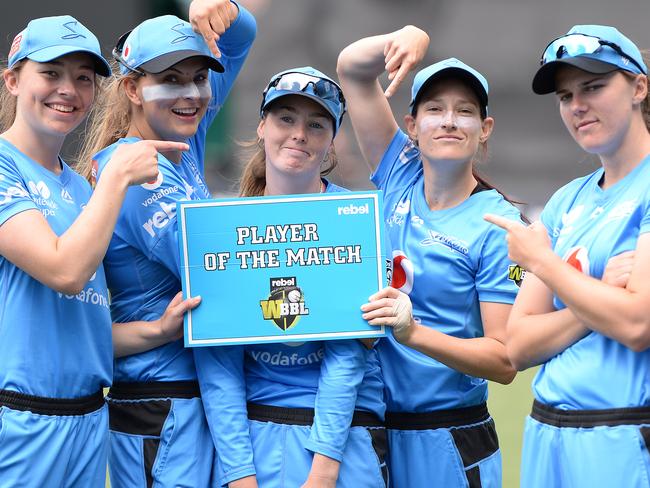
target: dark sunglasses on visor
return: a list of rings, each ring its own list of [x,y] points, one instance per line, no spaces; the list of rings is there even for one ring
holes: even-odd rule
[[[346,112],[346,103],[341,88],[335,83],[327,79],[298,72],[288,72],[280,75],[272,80],[263,92],[262,109],[263,109],[268,92],[273,89],[281,91],[304,92],[311,86],[311,93],[324,100],[340,104],[341,108],[341,116]]]
[[[142,76],[146,76],[146,72],[138,68],[130,67],[124,58],[123,55],[124,46],[128,37],[132,31],[131,29],[125,33],[119,38],[115,47],[113,48],[112,53],[113,58],[120,64],[129,70]]]
[[[645,73],[645,69],[640,66],[638,62],[628,55],[615,43],[593,36],[576,33],[562,36],[550,42],[544,51],[540,60],[541,65],[567,57],[572,57],[587,54],[594,54],[604,46],[609,47],[622,56],[630,61],[639,69],[641,73]]]

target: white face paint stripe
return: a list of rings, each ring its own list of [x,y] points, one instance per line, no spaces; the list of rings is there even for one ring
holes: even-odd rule
[[[211,86],[208,82],[199,84],[189,83],[182,85],[163,84],[147,85],[142,88],[142,96],[145,102],[149,102],[157,100],[194,99],[207,99],[211,97]]]
[[[419,126],[421,131],[434,129],[440,127],[445,123],[453,122],[454,127],[466,129],[472,129],[480,127],[480,120],[476,117],[472,117],[458,116],[454,114],[445,113],[440,115],[429,115],[425,116],[420,119]]]

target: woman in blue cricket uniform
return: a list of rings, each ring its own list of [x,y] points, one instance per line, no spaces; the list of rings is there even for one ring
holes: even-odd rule
[[[220,468],[219,484],[233,488],[261,486],[265,488],[328,487],[357,488],[386,486],[383,386],[375,351],[368,349],[358,340],[333,340],[298,343],[196,348],[195,358],[208,421],[216,449]],[[310,67],[282,71],[273,77],[264,92],[257,132],[259,149],[245,167],[241,185],[241,196],[279,195],[346,191],[323,178],[336,164],[332,143],[345,111],[345,101],[338,85],[323,73]]]
[[[34,19],[13,40],[4,77],[1,109],[3,125],[0,140],[0,366],[0,487],[43,486],[77,487],[104,486],[108,445],[108,417],[102,390],[112,382],[111,323],[104,272],[101,263],[129,185],[138,185],[155,177],[157,173],[156,150],[183,150],[186,144],[154,142],[140,144],[116,154],[115,161],[106,168],[106,178],[91,197],[91,187],[58,156],[66,136],[85,119],[97,92],[96,75],[110,76],[110,68],[102,56],[97,38],[77,20],[68,15]]]
[[[502,230],[486,224],[481,217],[488,211],[519,220],[521,212],[474,172],[474,163],[489,139],[495,121],[488,115],[488,83],[478,71],[452,57],[418,71],[414,80],[409,114],[405,116],[407,133],[400,130],[387,100],[408,72],[422,59],[429,43],[428,35],[419,29],[409,26],[393,33],[362,39],[345,48],[339,56],[338,73],[349,104],[350,115],[362,153],[374,172],[371,179],[384,193],[384,210],[393,259],[392,286],[376,294],[361,308],[370,324],[394,325],[393,334],[380,341],[378,350],[387,393],[386,423],[390,448],[389,467],[393,484],[396,488],[437,487],[501,487],[501,458],[495,428],[486,406],[487,379],[508,384],[516,374],[507,357],[505,345],[506,321],[517,291],[518,270],[508,258]],[[384,94],[377,78],[386,70],[392,83]]]
[[[113,83],[89,136],[92,146],[85,149],[86,175],[92,176],[91,159],[99,183],[119,150],[141,140],[160,139],[188,142],[189,151],[162,151],[158,156],[159,176],[128,191],[104,263],[112,299],[111,312],[114,321],[121,323],[156,319],[181,288],[176,216],[176,201],[207,198],[210,194],[203,178],[203,162],[206,132],[226,98],[245,60],[255,36],[256,25],[251,13],[237,4],[224,0],[197,0],[190,7],[190,20],[210,43],[193,31],[191,24],[171,15],[146,20],[121,38],[114,52],[121,74]],[[123,323],[119,331],[127,345],[116,351],[114,382],[108,396],[110,417],[111,445],[109,469],[113,487],[159,486],[209,486],[214,450],[203,412],[192,352],[185,349],[181,338],[164,344],[141,337],[139,329]]]
[[[650,313],[650,186],[650,121],[647,68],[637,46],[614,27],[594,25],[578,25],[546,46],[532,88],[538,94],[555,92],[563,122],[573,138],[588,153],[598,155],[602,167],[587,176],[576,179],[557,191],[542,211],[541,221],[527,228],[492,215],[485,218],[508,230],[510,257],[528,270],[508,325],[508,353],[518,370],[542,363],[533,385],[535,400],[525,428],[521,482],[526,487],[573,486],[606,487],[650,487]],[[604,282],[604,267],[611,257],[633,252],[631,265],[621,284]]]

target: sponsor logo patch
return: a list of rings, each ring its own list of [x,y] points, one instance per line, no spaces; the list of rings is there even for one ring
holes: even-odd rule
[[[309,310],[306,306],[302,290],[297,286],[296,277],[279,277],[270,279],[270,292],[268,298],[264,300],[260,300],[260,305],[264,320],[270,321],[280,329],[286,331],[296,325],[301,316],[309,315]]]
[[[516,264],[508,266],[508,279],[513,282],[519,287],[520,287],[526,273],[525,269],[520,266]]]

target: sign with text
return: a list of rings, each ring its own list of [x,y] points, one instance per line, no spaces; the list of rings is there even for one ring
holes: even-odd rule
[[[381,193],[371,192],[335,192],[324,194],[206,200],[178,203],[179,238],[184,296],[202,296],[201,305],[185,315],[185,346],[196,346],[379,337],[386,335],[383,327],[370,326],[361,316],[360,306],[374,293],[386,285],[387,265],[384,254]]]

